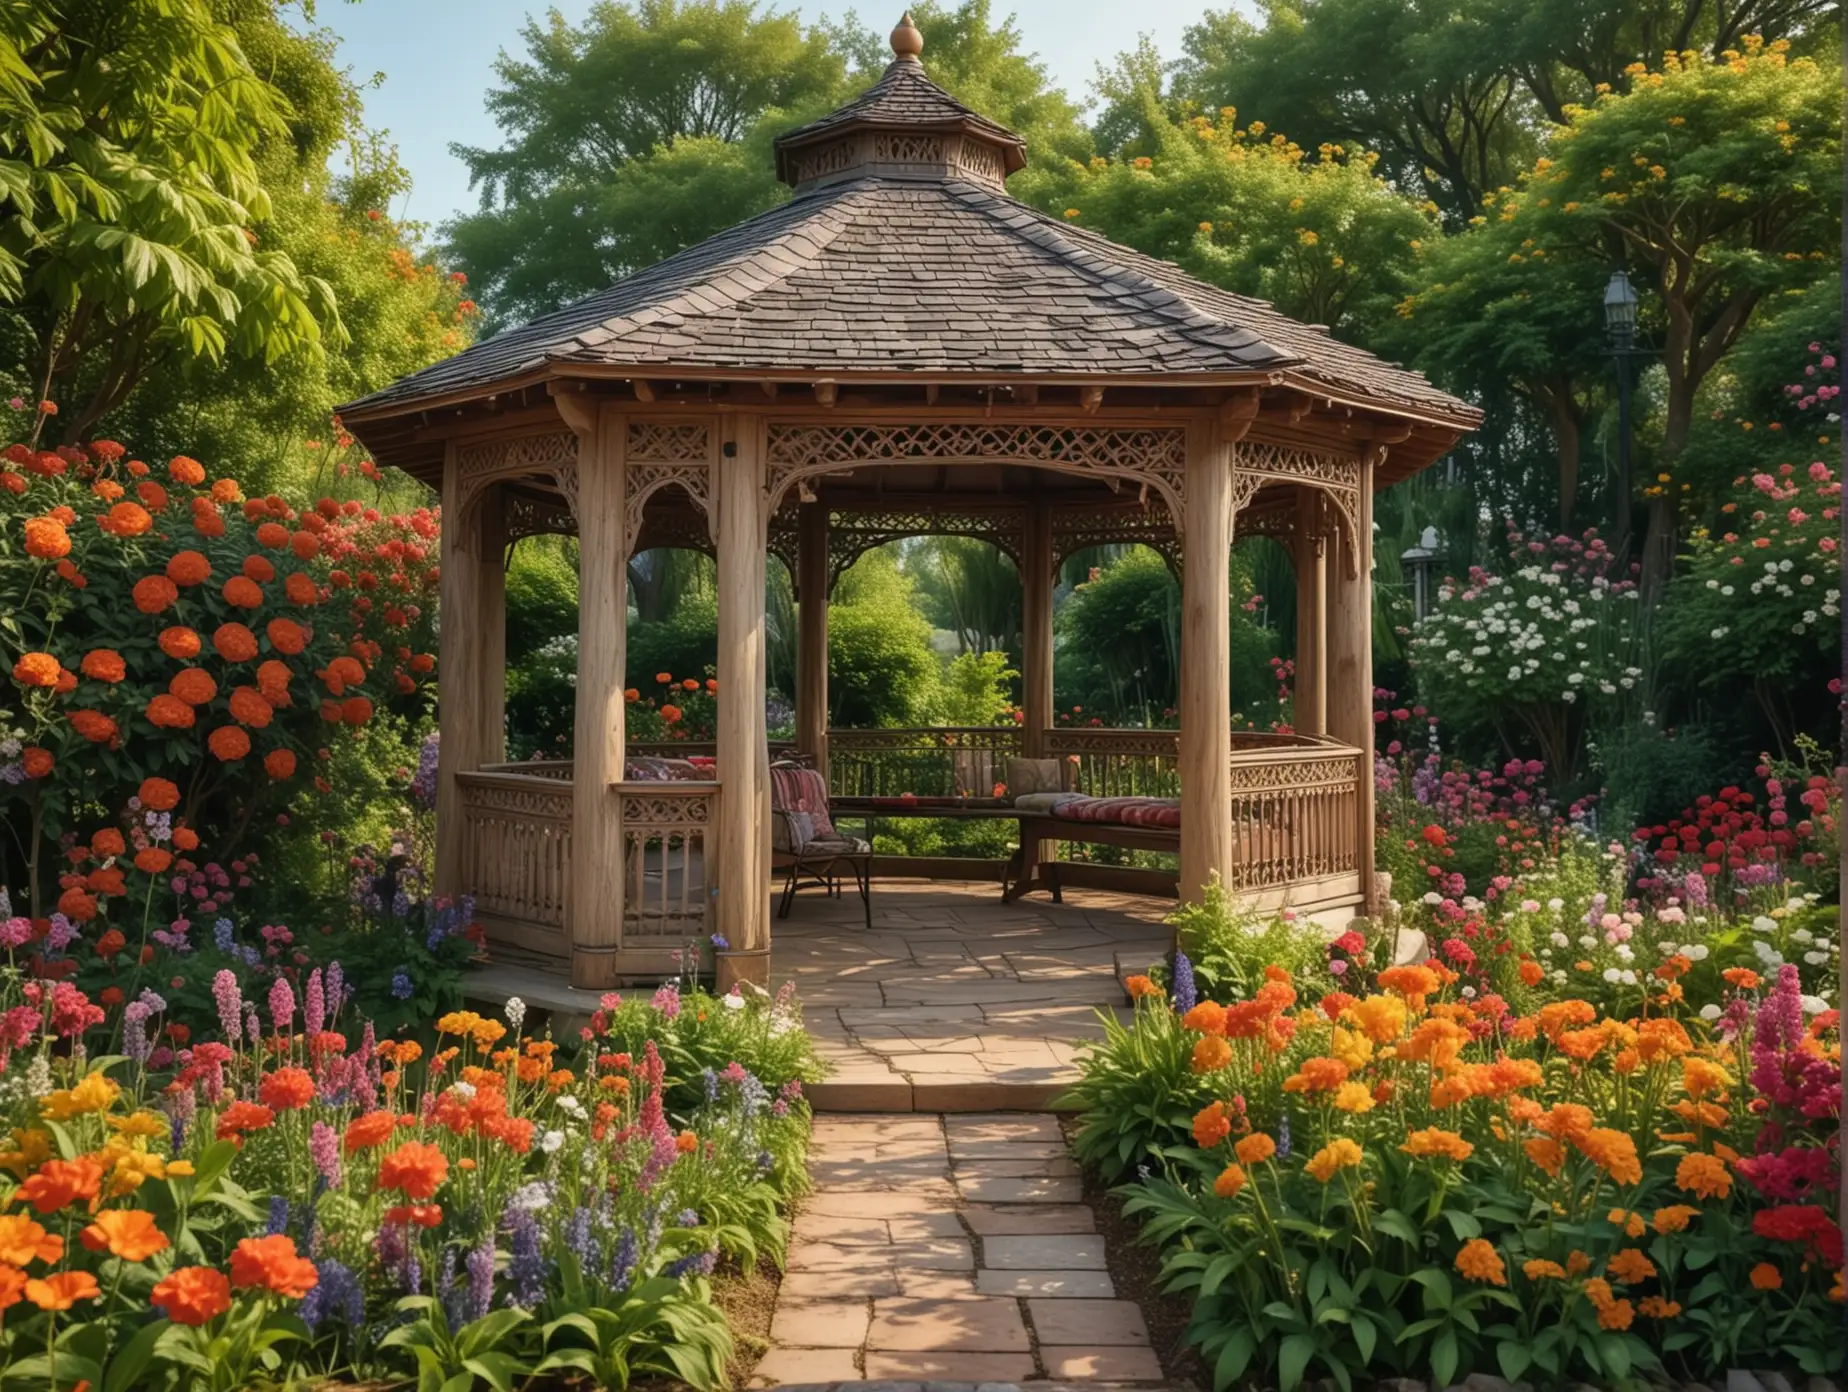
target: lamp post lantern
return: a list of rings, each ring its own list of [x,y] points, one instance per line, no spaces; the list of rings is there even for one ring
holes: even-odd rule
[[[1617,370],[1619,407],[1618,478],[1613,550],[1620,559],[1627,556],[1630,543],[1632,493],[1630,447],[1631,382],[1630,361],[1635,352],[1638,296],[1625,271],[1621,267],[1613,272],[1607,284],[1603,301],[1605,324]]]
[[[1417,545],[1404,551],[1401,556],[1402,563],[1411,577],[1415,622],[1422,622],[1428,617],[1430,610],[1430,578],[1432,566],[1440,544],[1436,527],[1425,527]]]

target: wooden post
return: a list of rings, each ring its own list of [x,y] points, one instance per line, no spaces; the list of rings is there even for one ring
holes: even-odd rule
[[[1036,495],[1028,504],[1021,549],[1022,625],[1023,656],[1022,685],[1023,712],[1022,745],[1024,755],[1035,758],[1045,757],[1046,736],[1053,720],[1054,645],[1053,640],[1053,567],[1051,507]]]
[[[480,520],[482,553],[478,609],[481,724],[483,734],[482,763],[497,763],[506,758],[505,719],[506,661],[506,532],[502,491],[497,485],[482,499]]]
[[[1214,873],[1230,870],[1233,846],[1230,777],[1230,549],[1233,523],[1231,451],[1218,417],[1193,421],[1188,430],[1185,487],[1179,743],[1181,772],[1180,894],[1183,901],[1198,902]]]
[[[1293,550],[1297,601],[1294,682],[1294,730],[1304,734],[1323,734],[1327,732],[1326,679],[1327,666],[1326,543],[1321,531],[1321,497],[1315,489],[1299,489]]]
[[[451,441],[445,449],[442,495],[445,522],[440,539],[441,562],[438,709],[440,735],[437,796],[435,889],[438,895],[458,897],[469,889],[472,868],[464,864],[465,826],[457,774],[478,769],[488,746],[483,727],[480,634],[478,626],[483,574],[477,509],[463,509],[457,445]]]
[[[719,932],[730,945],[718,958],[718,990],[725,992],[742,979],[766,986],[769,975],[769,784],[765,730],[765,577],[767,538],[763,493],[765,425],[760,414],[739,413],[725,417],[724,442],[712,491],[718,517],[718,688],[717,768],[723,784],[717,815],[714,863],[708,866],[709,880],[716,875]]]
[[[797,748],[812,757],[825,780],[828,775],[827,737],[828,725],[828,638],[830,565],[828,552],[829,516],[826,506],[818,501],[799,506],[798,603],[798,661],[796,702]]]
[[[1327,561],[1327,732],[1358,751],[1357,772],[1356,862],[1366,913],[1375,911],[1373,825],[1374,824],[1371,620],[1371,540],[1373,456],[1370,451],[1361,461],[1358,527],[1351,531],[1344,519]]]
[[[579,435],[578,498],[580,617],[574,736],[572,863],[566,919],[573,987],[600,990],[617,985],[624,904],[625,864],[617,785],[624,777],[626,734],[624,692],[626,665],[627,558],[624,542],[626,418],[578,398],[560,398],[560,408]]]

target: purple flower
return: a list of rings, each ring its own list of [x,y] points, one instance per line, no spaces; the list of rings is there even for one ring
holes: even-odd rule
[[[241,1024],[243,1006],[237,975],[229,969],[221,969],[214,976],[212,991],[217,1008],[222,1032],[227,1043],[235,1047],[242,1033]]]
[[[532,1210],[522,1207],[509,1207],[505,1221],[511,1236],[508,1274],[512,1284],[509,1300],[511,1304],[531,1310],[536,1308],[544,1298],[544,1285],[547,1274],[547,1263],[542,1252],[542,1234],[538,1218]]]
[[[710,1274],[716,1264],[717,1254],[716,1250],[708,1250],[678,1259],[666,1267],[663,1274],[672,1279],[679,1279],[689,1276],[704,1276]]]
[[[287,1198],[281,1195],[272,1195],[269,1201],[266,1236],[274,1236],[286,1233],[290,1214],[290,1207]]]
[[[319,1325],[331,1316],[339,1315],[352,1328],[358,1329],[364,1322],[364,1302],[361,1287],[353,1272],[339,1261],[331,1258],[316,1264],[318,1281],[303,1299],[299,1307],[300,1316],[312,1331],[317,1331]]]
[[[322,1034],[325,1023],[325,998],[321,971],[317,968],[310,973],[305,994],[304,1020],[307,1033],[311,1036]]]
[[[1177,947],[1173,952],[1172,977],[1170,993],[1173,1009],[1178,1014],[1184,1014],[1197,1004],[1197,989],[1192,965],[1186,954]]]
[[[619,1235],[613,1251],[608,1283],[612,1291],[620,1293],[628,1288],[634,1272],[638,1257],[638,1241],[633,1228],[625,1228]]]
[[[63,952],[79,935],[77,927],[62,913],[53,913],[50,919],[50,925],[45,939],[47,949],[52,952]]]
[[[467,1256],[468,1294],[466,1310],[467,1323],[485,1316],[489,1311],[492,1300],[495,1254],[494,1243],[490,1237],[485,1239]]]
[[[312,1127],[309,1145],[310,1158],[316,1169],[330,1187],[339,1186],[341,1177],[340,1138],[338,1132],[324,1121],[315,1121]]]

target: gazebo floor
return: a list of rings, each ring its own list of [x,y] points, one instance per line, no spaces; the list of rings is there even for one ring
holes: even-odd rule
[[[873,889],[873,929],[867,931],[857,894],[831,899],[814,890],[799,896],[789,918],[772,921],[773,984],[794,981],[807,1024],[834,1071],[809,1093],[818,1111],[919,1112],[1045,1110],[1076,1076],[1076,1046],[1100,1035],[1099,1008],[1127,1015],[1121,977],[1144,969],[1167,949],[1170,932],[1161,924],[1172,903],[1100,891],[1067,889],[1063,905],[1034,899],[1003,906],[994,884],[878,880]],[[562,965],[507,957],[471,976],[469,998],[499,1005],[511,994],[558,1015],[590,1014],[597,995],[568,987]]]

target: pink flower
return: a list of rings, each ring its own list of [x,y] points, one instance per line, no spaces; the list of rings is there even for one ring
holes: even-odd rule
[[[268,1000],[273,1029],[278,1033],[285,1034],[290,1032],[296,1006],[293,990],[286,979],[278,977],[271,987]]]

